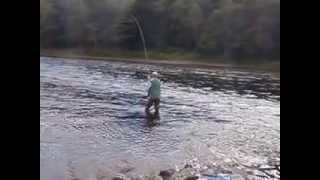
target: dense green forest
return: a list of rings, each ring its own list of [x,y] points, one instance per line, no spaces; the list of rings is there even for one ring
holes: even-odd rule
[[[143,51],[139,30],[134,19],[137,19],[143,30],[148,50],[161,52],[174,51],[190,52],[209,57],[221,57],[235,59],[241,59],[245,58],[279,60],[280,56],[280,0],[40,0],[40,49],[78,49],[107,51],[111,49],[138,51]]]

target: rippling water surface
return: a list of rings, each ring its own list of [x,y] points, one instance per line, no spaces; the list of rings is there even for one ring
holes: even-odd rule
[[[74,60],[40,57],[40,95],[41,179],[93,179],[101,175],[110,176],[115,172],[127,171],[144,174],[153,172],[160,169],[182,165],[186,159],[198,158],[201,163],[212,163],[224,165],[259,164],[267,163],[269,159],[279,158],[280,146],[280,77],[273,74],[233,70],[185,68],[180,67],[113,62]],[[144,112],[146,90],[148,85],[147,75],[153,71],[159,71],[162,83],[162,94],[160,114],[160,119],[155,121],[149,121]]]

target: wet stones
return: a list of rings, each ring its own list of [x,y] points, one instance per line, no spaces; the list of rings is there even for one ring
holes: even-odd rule
[[[125,167],[127,168],[123,168],[120,172],[120,173],[125,174],[133,170],[135,168],[131,167]]]
[[[173,175],[170,180],[184,180],[190,178],[189,180],[194,179],[196,176],[197,172],[198,171],[192,168],[184,168],[180,170]]]
[[[170,169],[166,170],[160,171],[159,176],[163,178],[163,180],[169,180],[175,172],[175,170],[173,169]]]
[[[125,180],[123,178],[119,177],[116,177],[112,178],[112,180]]]
[[[196,180],[200,177],[196,176],[190,176],[184,179],[185,180]]]
[[[114,177],[113,176],[112,180],[129,180],[129,178],[128,178],[123,175],[118,175]]]
[[[246,169],[237,169],[238,166],[225,166],[214,164],[206,165],[202,165],[196,160],[186,162],[181,168],[176,167],[176,169],[172,168],[154,172],[148,175],[139,175],[132,172],[132,168],[123,168],[121,172],[125,174],[117,174],[121,176],[112,176],[115,178],[101,179],[104,180],[199,180],[249,180],[276,179],[280,179],[280,174],[278,175],[272,171],[276,168],[268,164],[258,165],[252,165]],[[276,166],[281,164],[275,163]]]

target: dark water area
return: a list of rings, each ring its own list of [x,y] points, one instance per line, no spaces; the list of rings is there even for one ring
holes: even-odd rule
[[[267,73],[222,69],[185,68],[181,67],[114,62],[77,60],[67,60],[59,58],[52,58],[40,57],[40,147],[41,179],[98,179],[102,176],[110,177],[127,169],[126,173],[143,174],[157,173],[161,169],[171,167],[180,167],[188,160],[196,158],[200,164],[211,164],[220,165],[243,174],[247,173],[246,166],[259,165],[267,165],[272,159],[280,159],[280,77],[272,73]],[[162,83],[162,93],[159,119],[152,121],[144,114],[145,97],[148,86],[147,76],[153,71],[159,72]]]

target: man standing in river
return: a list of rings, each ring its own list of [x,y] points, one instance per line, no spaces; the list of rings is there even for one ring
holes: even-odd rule
[[[151,84],[148,90],[148,98],[149,98],[147,103],[146,108],[145,110],[147,114],[150,114],[150,109],[153,104],[155,108],[155,115],[157,115],[159,114],[160,96],[160,87],[161,83],[159,79],[158,78],[158,74],[157,72],[153,72],[151,75],[151,79],[150,82]]]

